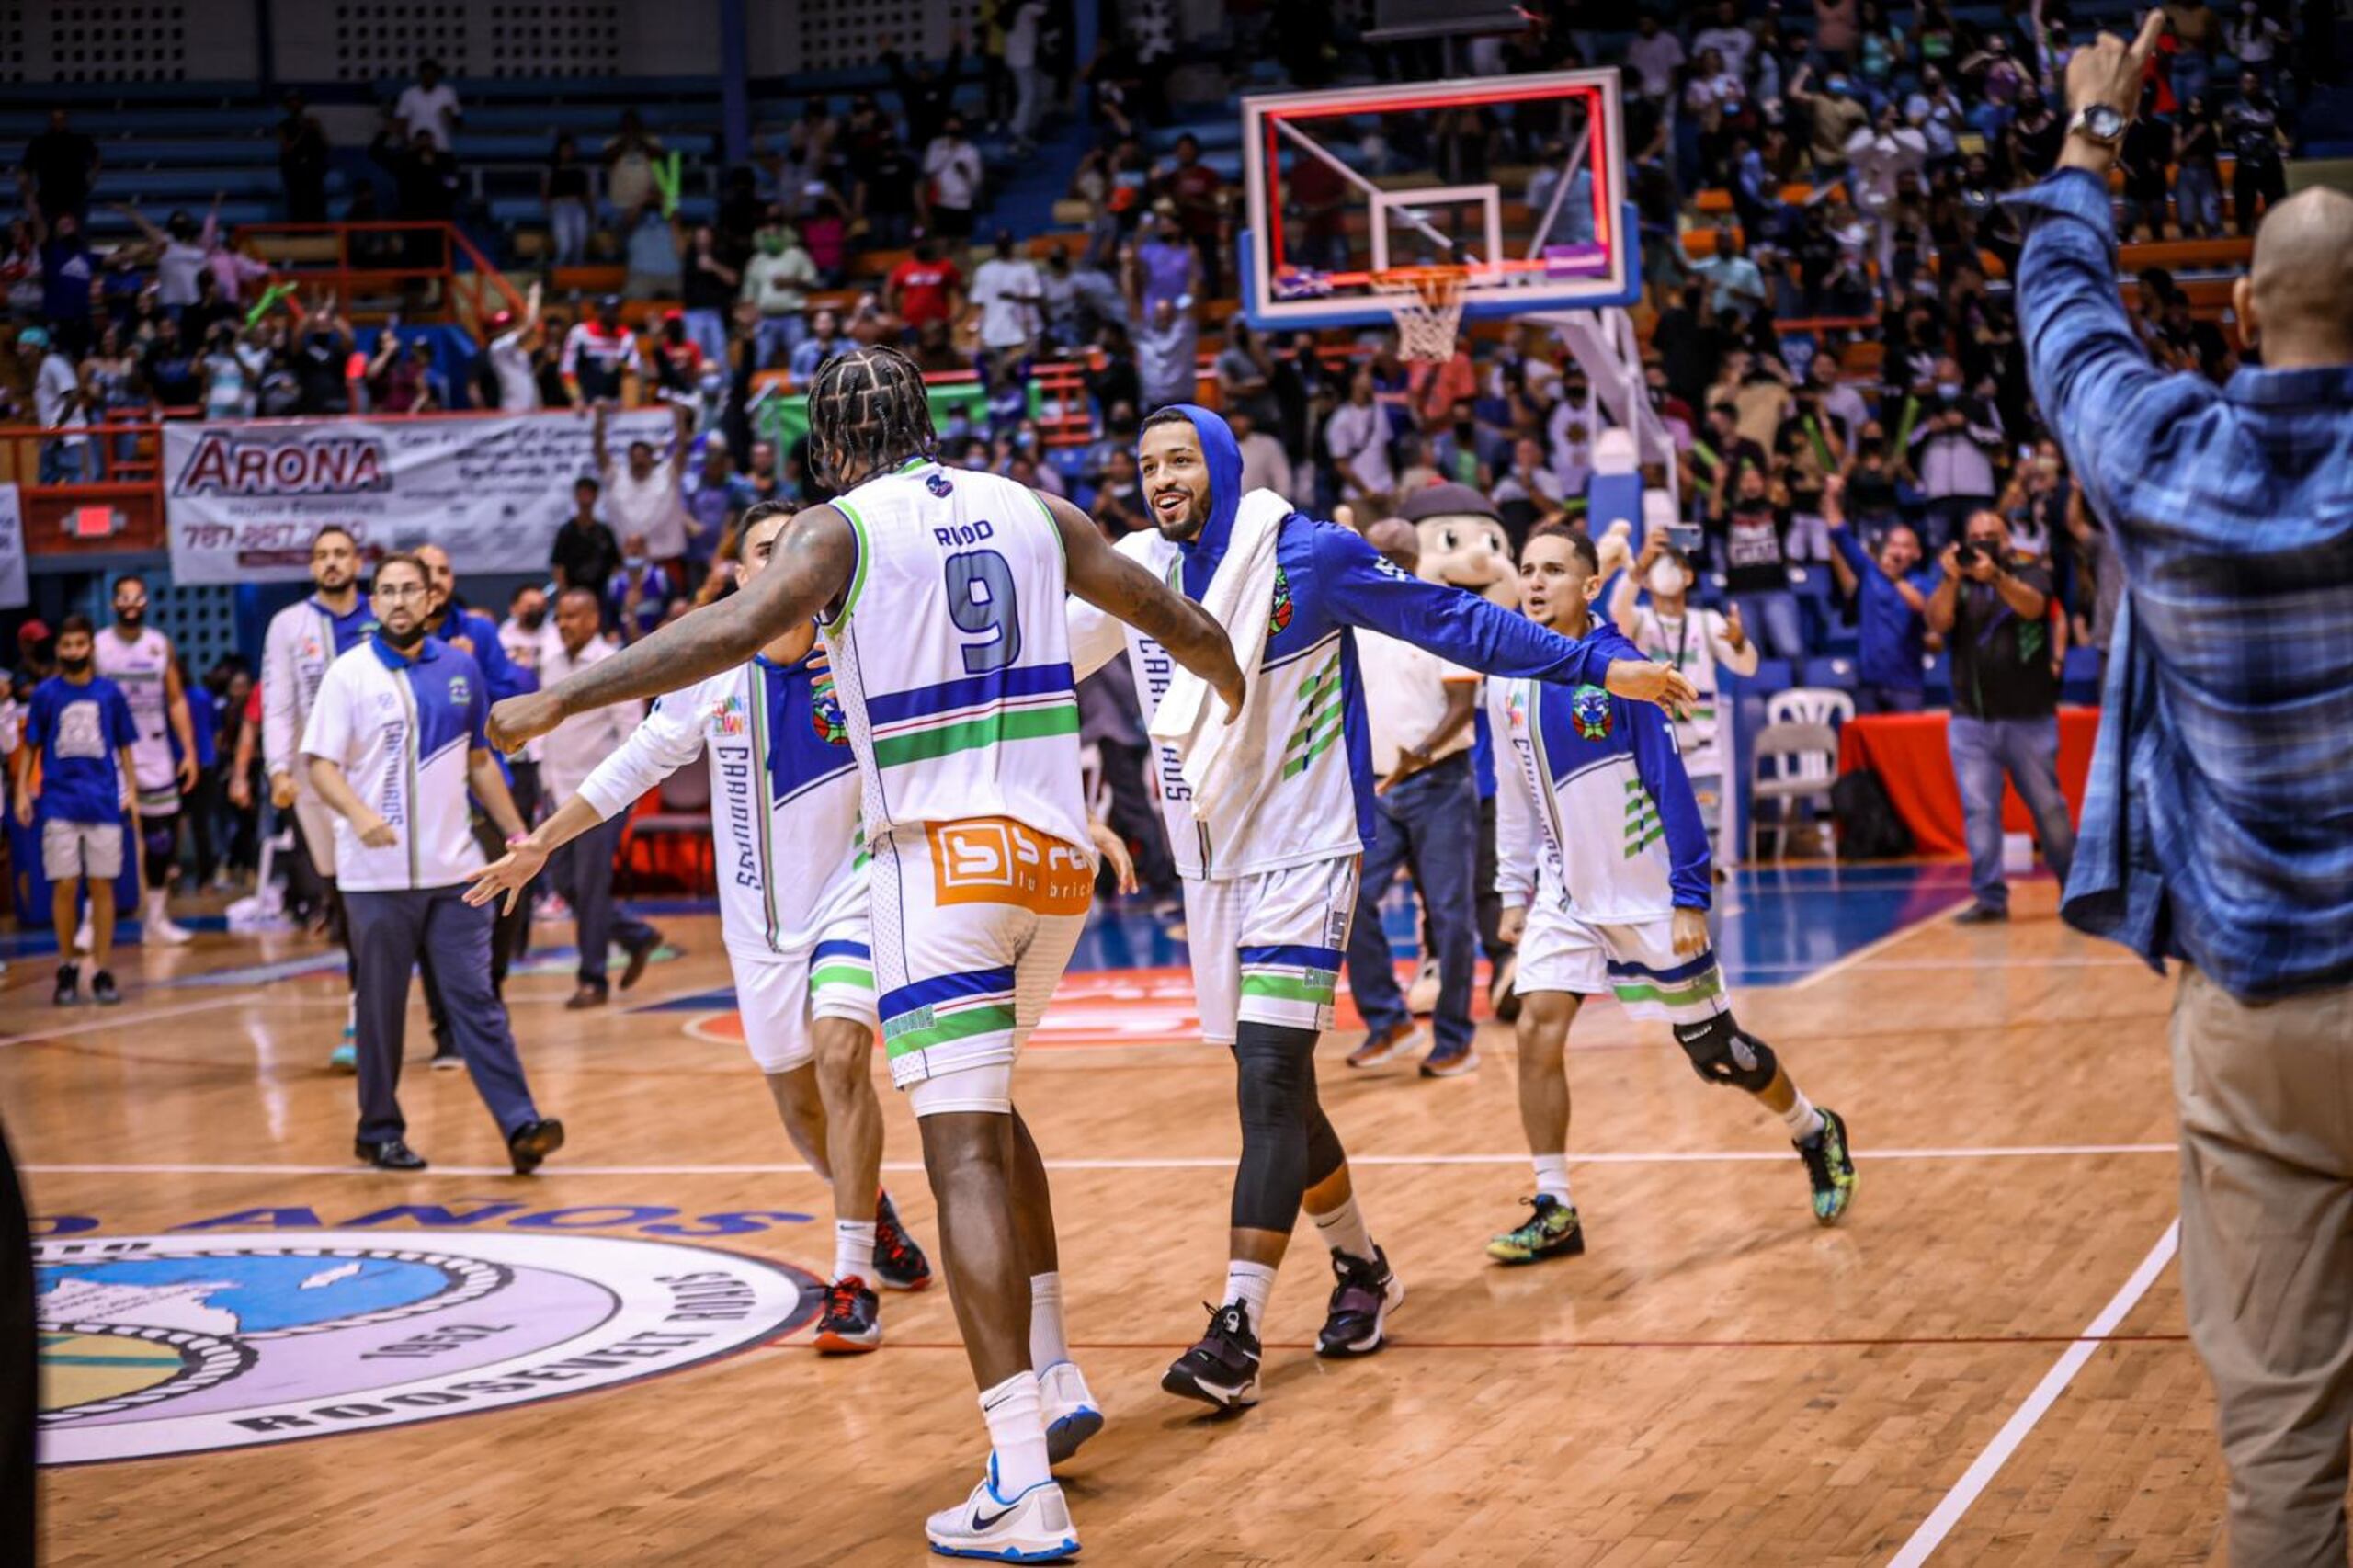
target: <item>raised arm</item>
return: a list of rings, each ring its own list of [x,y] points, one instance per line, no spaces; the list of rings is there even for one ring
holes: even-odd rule
[[[1036,492],[1061,532],[1065,551],[1068,589],[1079,598],[1135,628],[1162,645],[1178,664],[1211,685],[1226,703],[1229,722],[1239,712],[1245,697],[1245,679],[1225,631],[1206,609],[1175,591],[1132,560],[1112,549],[1092,519],[1068,500]]]
[[[1593,684],[1633,699],[1684,704],[1696,699],[1696,690],[1679,672],[1646,658],[1613,626],[1598,625],[1586,638],[1573,642],[1464,590],[1423,581],[1386,562],[1358,534],[1329,525],[1317,529],[1315,562],[1337,619],[1422,646],[1465,667],[1489,675],[1529,676],[1567,685]]]
[[[701,608],[550,687],[497,703],[487,731],[492,744],[510,753],[568,718],[623,699],[654,698],[745,663],[762,646],[827,608],[847,586],[858,560],[855,537],[844,516],[828,505],[801,512],[784,528],[769,567],[730,597]]]
[[[2017,269],[2015,295],[2032,391],[2050,427],[2060,437],[2074,472],[2096,488],[2120,471],[2135,470],[2159,424],[2145,401],[2172,379],[2150,361],[2121,301],[2117,279],[2115,220],[2106,178],[2109,153],[2069,137],[2057,171],[2010,201],[2026,233]],[[2070,107],[2081,107],[2092,97],[2119,91],[2128,120],[2137,109],[2142,73],[2163,28],[2163,14],[2154,10],[2129,49],[2109,35],[2077,51],[2067,70]]]

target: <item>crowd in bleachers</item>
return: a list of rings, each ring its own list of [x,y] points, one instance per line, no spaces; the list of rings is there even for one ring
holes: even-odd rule
[[[840,345],[903,341],[927,371],[976,376],[984,399],[949,427],[949,455],[1076,495],[1116,533],[1144,517],[1126,449],[1140,413],[1179,397],[1216,401],[1237,420],[1258,476],[1370,521],[1415,485],[1457,479],[1491,491],[1512,528],[1577,515],[1593,453],[1583,371],[1548,333],[1483,328],[1445,365],[1405,363],[1384,335],[1355,342],[1256,333],[1233,315],[1238,190],[1230,141],[1211,151],[1169,96],[1176,62],[1256,84],[1431,74],[1436,58],[1412,46],[1366,47],[1319,7],[1278,6],[1237,17],[1213,46],[1115,28],[1092,62],[1072,61],[1062,6],[1019,0],[939,61],[907,60],[882,40],[868,85],[812,94],[736,167],[676,104],[617,110],[603,137],[474,129],[469,97],[429,60],[385,98],[365,172],[350,176],[315,113],[290,96],[274,134],[286,217],[449,221],[530,286],[454,342],[324,290],[279,285],[260,247],[233,244],[216,202],[164,217],[109,203],[108,151],[58,109],[20,154],[21,201],[0,271],[17,332],[0,371],[0,415],[64,432],[41,449],[42,480],[103,477],[129,445],[72,431],[153,408],[209,417],[676,403],[695,416],[682,506],[712,516],[678,586],[690,594],[726,536],[720,495],[815,497],[805,466],[747,416],[764,375],[801,383]],[[2097,641],[2100,552],[2063,474],[2049,472],[2006,286],[2016,231],[1998,197],[2049,170],[2064,130],[2057,88],[2071,34],[2058,9],[1822,0],[1788,11],[1732,0],[1627,18],[1574,0],[1552,0],[1518,33],[1469,46],[1477,74],[1606,62],[1623,67],[1631,195],[1642,216],[1648,381],[1678,450],[1677,489],[1705,535],[1700,593],[1732,597],[1769,654],[1792,660],[1852,651],[1828,585],[1827,483],[1874,550],[1901,526],[1931,562],[1980,509],[2005,515],[2018,555],[2049,564],[2081,639]],[[2297,100],[2333,71],[2327,25],[2295,51],[2285,0],[2246,0],[2225,16],[2195,0],[2173,0],[2118,192],[2127,232],[2206,244],[2142,272],[2137,322],[2159,356],[2226,377],[2243,350],[2220,322],[2215,282],[2245,256],[2228,248],[2281,193]],[[1541,169],[1506,122],[1409,116],[1378,128],[1376,158]],[[996,205],[1010,176],[1058,153],[1069,172],[1053,233],[1012,234]],[[1047,444],[1029,392],[1040,369],[1061,360],[1082,373],[1091,440]],[[537,161],[537,199],[485,199],[469,157]],[[415,235],[357,233],[351,262],[392,269],[414,259]],[[391,304],[450,314],[410,278]]]

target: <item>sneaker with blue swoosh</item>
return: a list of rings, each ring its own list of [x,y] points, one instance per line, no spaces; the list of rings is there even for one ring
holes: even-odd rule
[[[999,1495],[994,1454],[987,1472],[963,1505],[931,1515],[926,1526],[931,1551],[938,1555],[1015,1562],[1060,1562],[1075,1556],[1081,1549],[1061,1486],[1049,1479],[1008,1499]]]

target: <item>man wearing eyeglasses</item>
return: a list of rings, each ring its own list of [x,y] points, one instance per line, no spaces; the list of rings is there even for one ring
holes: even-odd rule
[[[491,912],[467,906],[460,894],[484,860],[469,823],[469,790],[510,840],[525,831],[499,765],[483,739],[491,694],[472,655],[426,633],[432,584],[425,563],[403,552],[378,563],[372,596],[376,637],[335,659],[322,682],[301,743],[317,794],[337,814],[335,863],[356,962],[359,1119],[355,1153],[377,1168],[416,1172],[426,1161],[407,1145],[397,1097],[411,969],[423,962],[438,983],[459,1051],[499,1127],[517,1174],[528,1174],[564,1142],[562,1123],[540,1116],[529,1092],[506,1014],[491,981]]]

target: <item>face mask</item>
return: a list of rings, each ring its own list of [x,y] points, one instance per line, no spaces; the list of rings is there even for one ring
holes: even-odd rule
[[[376,634],[396,651],[405,652],[420,643],[426,634],[425,622],[421,619],[412,624],[406,633],[395,632],[381,622]]]
[[[1682,570],[1672,562],[1665,559],[1655,562],[1647,575],[1647,585],[1654,596],[1673,597],[1681,594],[1687,586]]]
[[[522,613],[517,618],[517,623],[525,631],[536,631],[542,626],[545,617],[545,610],[534,610]]]
[[[632,555],[624,557],[624,568],[632,573],[642,570],[647,563],[646,557]]]
[[[118,610],[117,619],[119,624],[128,628],[137,628],[143,624],[146,612],[144,607],[136,608]]]
[[[61,669],[70,675],[78,676],[85,672],[91,667],[92,658],[88,654],[78,658],[60,658],[59,665]]]
[[[1961,393],[1962,389],[1961,383],[1946,381],[1937,383],[1935,389],[1939,396],[1948,399],[1957,398]]]
[[[759,247],[763,253],[771,256],[778,256],[782,254],[785,248],[785,241],[781,235],[761,235],[758,241]]]

